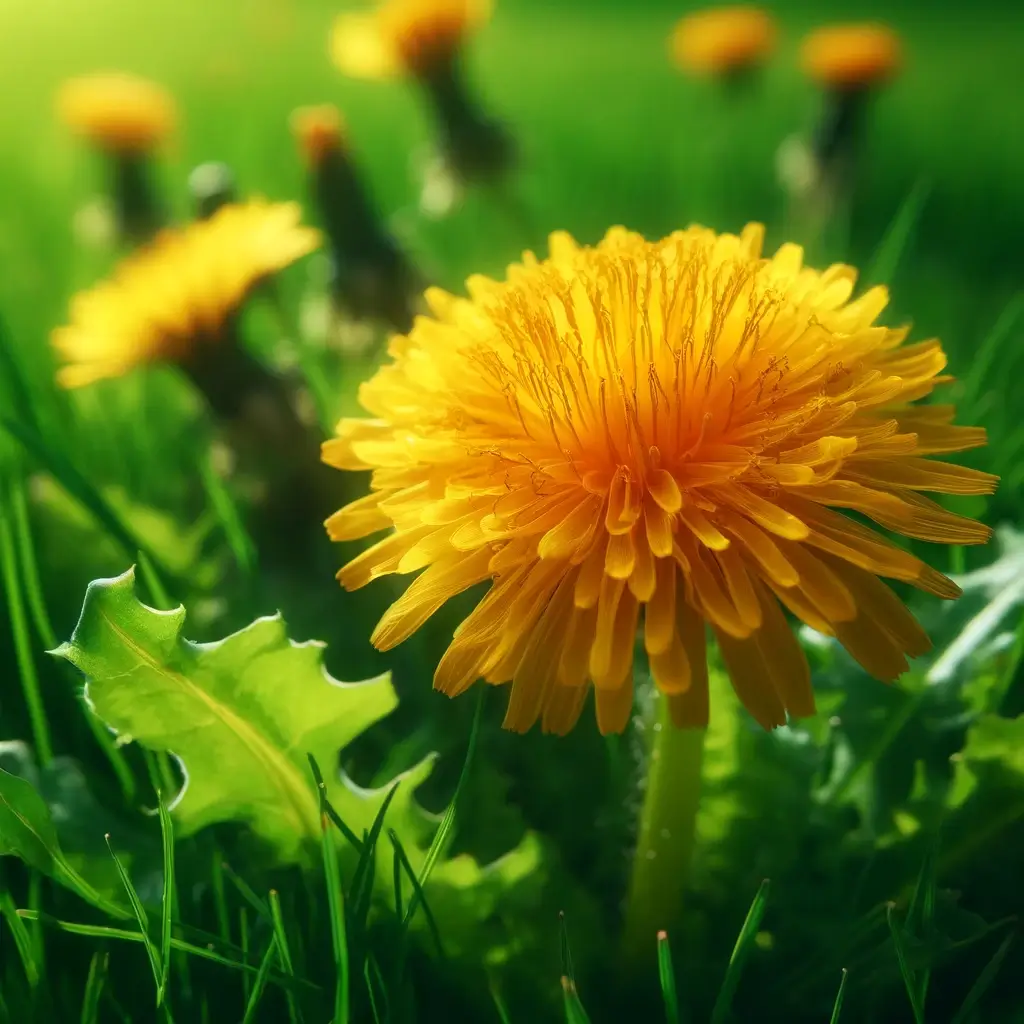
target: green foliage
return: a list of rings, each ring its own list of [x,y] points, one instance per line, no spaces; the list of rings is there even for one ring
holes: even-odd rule
[[[183,639],[184,607],[164,613],[143,605],[135,595],[134,573],[130,570],[118,578],[91,583],[72,639],[53,653],[77,666],[87,677],[86,698],[95,713],[115,731],[154,750],[173,753],[182,763],[186,781],[171,810],[178,830],[185,836],[216,822],[243,820],[286,861],[303,857],[305,845],[319,843],[320,829],[316,795],[308,781],[307,752],[324,764],[336,764],[338,751],[395,707],[397,701],[387,676],[355,685],[330,679],[321,666],[322,645],[291,643],[280,616],[262,619],[217,643],[194,645]],[[341,816],[357,834],[371,825],[387,790],[361,791],[346,785],[333,798]],[[414,804],[412,792],[430,771],[429,760],[408,774],[391,812],[404,830],[424,831],[427,823]]]
[[[87,882],[73,867],[62,851],[48,807],[31,783],[0,768],[0,855],[12,855],[18,857],[37,871],[61,881],[84,899],[115,917],[124,918],[130,915],[127,910],[107,899]]]
[[[396,707],[395,693],[386,675],[363,683],[339,683],[322,669],[322,644],[290,642],[280,616],[261,619],[221,641],[196,645],[182,638],[185,610],[158,611],[138,601],[133,572],[90,584],[73,639],[53,652],[84,671],[88,705],[112,730],[154,751],[171,753],[180,761],[185,781],[170,807],[176,834],[185,838],[217,822],[242,821],[270,847],[278,861],[310,862],[321,842],[323,813],[309,775],[307,756],[324,765],[337,765],[339,751]],[[498,928],[485,943],[488,957],[499,963],[512,955],[517,942],[498,924],[502,907],[535,905],[546,881],[540,845],[534,835],[494,862],[483,867],[467,854],[439,861],[440,847],[452,824],[433,845],[427,842],[437,827],[416,801],[414,791],[429,775],[435,760],[429,756],[386,787],[367,791],[344,778],[331,789],[329,812],[351,838],[370,836],[374,864],[355,865],[355,880],[363,879],[362,915],[368,911],[371,888],[381,896],[392,894],[393,851],[376,840],[385,821],[396,837],[417,883],[404,918],[422,928],[426,917],[415,915],[421,885],[429,886],[431,903],[444,912],[454,953],[466,953],[481,945],[480,925],[490,921]],[[351,869],[357,858],[352,843],[344,843],[337,853]]]
[[[497,693],[470,726],[472,698],[453,703],[430,694],[430,673],[455,616],[384,659],[365,640],[388,588],[345,598],[329,578],[342,553],[318,554],[309,573],[291,565],[300,530],[255,530],[268,481],[223,472],[217,426],[175,370],[151,370],[69,394],[56,389],[46,334],[65,319],[73,294],[106,273],[118,252],[83,242],[81,213],[101,179],[100,155],[74,143],[52,118],[52,97],[63,75],[96,67],[143,69],[172,88],[181,111],[179,138],[150,161],[155,184],[177,220],[187,215],[186,172],[214,152],[232,165],[243,193],[300,196],[302,164],[284,140],[294,105],[331,97],[343,106],[359,171],[430,279],[457,289],[468,272],[496,272],[555,227],[591,242],[615,221],[656,237],[694,219],[722,229],[765,220],[771,244],[791,239],[792,222],[772,175],[778,141],[816,115],[818,100],[792,60],[801,33],[829,13],[805,4],[779,3],[780,52],[742,92],[680,77],[663,54],[678,5],[503,3],[466,56],[467,78],[522,142],[515,196],[475,195],[443,222],[417,215],[408,159],[431,131],[410,85],[348,82],[329,65],[324,39],[338,3],[153,2],[129,14],[116,0],[54,20],[42,5],[13,5],[0,33],[3,139],[0,307],[0,425],[2,604],[0,666],[0,1020],[151,1021],[157,992],[175,1021],[354,1021],[643,1021],[707,1020],[724,999],[734,1020],[857,1021],[1004,1022],[1018,1017],[1022,951],[998,919],[1019,901],[1024,814],[1021,521],[1024,439],[1012,390],[1024,367],[1019,262],[1024,147],[1011,125],[1023,22],[1014,6],[986,1],[961,25],[914,1],[886,10],[912,54],[904,73],[873,97],[855,204],[836,219],[849,245],[836,255],[892,289],[891,323],[913,321],[915,338],[943,338],[960,422],[986,425],[991,444],[964,460],[1004,475],[997,495],[949,502],[1001,528],[998,552],[954,550],[949,563],[966,593],[955,605],[912,599],[936,649],[892,688],[873,682],[826,639],[806,634],[820,714],[765,735],[742,712],[721,669],[712,664],[712,722],[705,748],[696,862],[681,928],[648,952],[636,988],[623,992],[617,941],[638,793],[639,730],[606,744],[586,719],[570,738],[499,736]],[[356,392],[384,348],[357,357],[305,329],[297,310],[325,303],[322,265],[281,280],[273,307],[245,311],[246,344],[313,394],[317,425],[356,409]],[[341,677],[394,676],[346,688],[323,673],[318,646],[291,644],[279,618],[262,619],[209,645],[182,640],[184,612],[147,609],[115,581],[94,587],[68,657],[81,658],[92,708],[82,706],[75,669],[41,655],[73,623],[83,586],[138,559],[141,597],[165,609],[164,588],[188,607],[187,636],[205,642],[282,606],[294,632],[326,639]],[[771,914],[737,941],[736,930],[759,878],[772,877]],[[558,908],[573,921],[574,952],[557,971]],[[326,778],[322,801],[306,763],[311,752]],[[843,17],[878,16],[878,4],[853,4]],[[147,951],[157,955],[157,985],[148,985]]]

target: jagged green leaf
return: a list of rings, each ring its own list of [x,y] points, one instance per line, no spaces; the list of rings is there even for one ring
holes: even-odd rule
[[[91,583],[72,639],[53,652],[77,666],[86,675],[86,698],[97,714],[115,731],[152,749],[173,753],[182,764],[187,781],[171,807],[178,833],[185,836],[216,822],[244,821],[286,861],[300,859],[306,846],[314,850],[320,836],[318,801],[308,772],[307,752],[325,767],[337,764],[339,751],[397,705],[388,675],[356,684],[331,679],[322,666],[322,644],[290,641],[281,616],[264,617],[220,641],[197,645],[182,638],[185,608],[157,612],[137,599],[132,569],[118,577]],[[331,802],[357,835],[370,827],[387,790],[363,790],[349,785],[332,787]],[[406,776],[390,812],[407,827],[415,810],[411,792],[431,769],[427,760]]]
[[[321,642],[291,642],[280,615],[260,619],[220,641],[198,644],[183,639],[184,608],[160,612],[138,601],[131,569],[121,576],[91,583],[72,639],[52,653],[76,665],[86,676],[86,699],[97,715],[122,737],[179,758],[186,782],[171,806],[176,836],[186,836],[216,822],[243,821],[285,861],[313,860],[322,836],[318,797],[306,756],[311,754],[326,775],[330,803],[356,836],[368,831],[394,782],[378,789],[360,789],[337,770],[339,751],[395,708],[397,700],[388,675],[355,684],[334,680],[323,668]],[[455,946],[480,953],[480,922],[497,926],[492,945],[507,956],[512,939],[502,924],[505,911],[536,907],[545,880],[539,841],[529,833],[515,849],[487,866],[464,854],[438,864],[430,877],[428,898],[446,908]],[[413,793],[433,769],[432,755],[402,775],[384,824],[398,835],[414,872],[421,873],[438,819],[422,810]],[[393,866],[390,845],[378,844],[375,877],[380,895],[392,895]],[[337,835],[342,866],[354,863],[356,853]]]

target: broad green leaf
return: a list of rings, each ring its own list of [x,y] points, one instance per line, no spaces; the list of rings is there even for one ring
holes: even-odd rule
[[[45,803],[31,783],[0,769],[0,855],[15,855],[44,874],[51,875],[55,873],[55,863],[60,857],[57,835]]]
[[[123,887],[104,838],[108,833],[122,863],[130,868],[140,893],[146,902],[158,901],[162,886],[159,845],[147,829],[112,812],[98,802],[81,767],[73,760],[63,756],[55,758],[45,767],[38,766],[28,745],[19,741],[0,741],[0,768],[28,784],[37,793],[56,834],[57,847],[65,864],[88,882],[90,886],[105,897],[121,902],[123,898]]]
[[[187,835],[216,822],[244,821],[286,861],[302,858],[321,839],[318,800],[308,772],[307,752],[324,766],[337,764],[338,751],[395,707],[397,700],[387,675],[354,685],[333,680],[322,667],[322,644],[290,642],[280,615],[261,619],[220,641],[196,645],[182,638],[185,608],[164,612],[147,607],[135,596],[133,570],[118,577],[89,584],[80,620],[70,641],[53,652],[77,666],[87,676],[86,698],[97,713],[113,730],[152,749],[171,752],[182,762],[187,781],[171,808],[178,834]],[[370,827],[387,790],[360,790],[350,784],[331,787],[330,800],[356,834]],[[414,813],[412,791],[431,770],[427,760],[408,774],[394,800],[391,822],[404,821]]]
[[[96,906],[117,917],[127,917],[127,911],[109,900],[76,871],[64,855],[46,802],[31,782],[0,768],[0,856],[11,855],[18,857],[40,872],[56,879]]]
[[[392,786],[400,782],[386,814],[385,827],[398,835],[415,875],[421,876],[438,818],[422,810],[413,794],[431,772],[435,758],[431,755],[380,789],[361,789],[337,771],[339,751],[396,707],[396,696],[387,675],[359,683],[342,683],[328,676],[322,664],[322,643],[289,641],[281,616],[262,618],[222,640],[197,645],[183,638],[184,608],[160,612],[138,601],[132,570],[117,578],[94,581],[87,590],[81,616],[70,641],[52,652],[77,666],[86,676],[86,699],[97,715],[123,738],[178,757],[187,781],[170,806],[176,836],[187,836],[218,822],[242,821],[271,846],[280,860],[312,863],[321,840],[320,802],[307,759],[310,754],[324,771],[330,804],[354,835],[368,833]],[[485,945],[490,962],[504,961],[522,945],[507,915],[538,911],[546,876],[539,839],[529,832],[514,849],[487,866],[464,854],[438,863],[430,876],[426,895],[445,921],[446,939],[453,951],[479,957]],[[377,844],[374,877],[378,897],[393,898],[394,865],[391,844]],[[341,868],[351,870],[357,854],[337,833]],[[426,928],[422,913],[412,921],[415,929]]]
[[[980,775],[987,774],[998,776],[999,785],[1024,791],[1024,714],[1013,719],[994,715],[983,715],[968,730],[966,745],[954,759],[955,767],[954,782],[948,798],[948,805],[952,808],[963,806],[977,787]]]
[[[963,667],[976,659],[979,652],[990,646],[993,639],[1004,625],[1010,612],[1024,603],[1024,535],[1010,526],[1002,526],[995,532],[1000,555],[985,568],[955,578],[965,594],[961,604],[968,605],[973,600],[978,609],[930,668],[926,679],[933,684],[949,682],[963,675]]]

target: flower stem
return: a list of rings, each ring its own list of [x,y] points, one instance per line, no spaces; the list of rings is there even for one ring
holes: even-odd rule
[[[639,965],[653,958],[657,933],[676,924],[681,911],[683,893],[691,864],[700,794],[701,771],[705,729],[677,729],[670,720],[667,700],[659,696],[657,717],[649,757],[646,785],[627,903],[624,937],[624,953],[627,961]]]

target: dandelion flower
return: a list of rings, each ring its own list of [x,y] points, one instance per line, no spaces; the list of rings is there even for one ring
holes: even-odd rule
[[[332,57],[341,72],[357,78],[383,79],[405,75],[414,78],[426,93],[439,129],[445,177],[451,180],[451,195],[457,196],[463,183],[497,180],[511,166],[514,145],[506,130],[482,109],[462,75],[461,56],[464,40],[489,20],[492,8],[491,0],[385,0],[371,12],[341,14],[335,22],[331,44]],[[436,193],[436,183],[427,181],[425,189]]]
[[[851,192],[865,127],[869,99],[883,82],[895,74],[902,61],[900,39],[892,30],[881,24],[864,23],[830,26],[814,31],[804,40],[801,51],[802,65],[807,75],[824,89],[823,106],[813,133],[808,154],[813,172],[810,179],[819,186],[828,210],[837,198],[842,198]]]
[[[76,134],[90,141],[103,156],[109,181],[109,192],[116,223],[116,233],[131,241],[140,242],[152,236],[165,221],[162,203],[151,181],[149,164],[153,150],[172,133],[176,122],[176,110],[172,97],[159,85],[126,73],[99,73],[68,80],[59,89],[56,103],[58,116]]]
[[[839,89],[858,89],[876,84],[890,77],[898,70],[902,60],[902,50],[899,38],[895,32],[885,25],[869,23],[829,26],[816,30],[806,37],[801,48],[801,62],[805,72],[812,80],[825,87]]]
[[[334,293],[339,302],[357,319],[381,320],[396,330],[408,330],[412,322],[414,296],[423,290],[418,274],[378,214],[369,191],[345,142],[344,123],[340,111],[332,105],[299,108],[293,112],[291,120],[293,130],[308,167],[309,186],[330,244]]]
[[[681,69],[695,74],[710,75],[728,75],[750,69],[763,61],[774,48],[777,32],[775,23],[767,12],[754,6],[734,6],[701,10],[688,15],[678,22],[672,36],[672,52],[675,62]]]
[[[54,331],[51,342],[65,364],[58,371],[58,383],[71,389],[104,378],[119,376],[138,365],[161,360],[186,361],[202,347],[218,341],[222,328],[257,283],[318,247],[319,232],[299,224],[300,210],[296,203],[251,202],[224,206],[210,217],[179,229],[163,231],[152,243],[123,260],[110,279],[73,298],[70,324]]]
[[[490,588],[459,628],[435,672],[434,687],[455,696],[479,679],[512,686],[505,726],[524,732],[539,719],[547,732],[571,730],[592,683],[601,732],[621,731],[631,715],[634,649],[639,620],[652,675],[679,726],[705,725],[708,715],[705,625],[713,630],[737,694],[759,723],[769,728],[815,711],[808,666],[783,610],[838,641],[874,676],[892,681],[930,646],[926,634],[880,577],[898,580],[945,599],[958,596],[955,583],[842,510],[909,537],[951,544],[982,543],[988,528],[947,511],[921,493],[990,494],[997,478],[929,457],[985,444],[983,429],[951,425],[952,407],[912,405],[944,380],[945,355],[935,339],[904,345],[908,331],[876,325],[888,299],[881,286],[851,300],[856,274],[849,266],[807,269],[795,244],[761,258],[763,230],[751,224],[738,237],[695,227],[653,242],[616,227],[595,247],[580,247],[566,234],[553,235],[546,261],[527,253],[502,282],[476,276],[468,281],[469,299],[429,290],[432,313],[390,344],[391,361],[363,386],[359,397],[372,418],[342,420],[322,457],[338,469],[372,470],[371,492],[326,520],[336,541],[389,532],[339,571],[340,582],[351,591],[384,574],[422,572],[386,613],[371,638],[383,650],[406,639],[451,597],[480,583]]]
[[[98,73],[68,80],[60,88],[57,98],[58,115],[71,130],[103,149],[115,152],[147,152],[168,137],[175,127],[176,111],[173,99],[164,88],[150,81],[125,73]]]
[[[464,40],[489,20],[492,9],[491,0],[384,0],[375,10],[363,13],[345,13],[336,18],[331,41],[332,56],[340,70],[351,77],[379,79],[408,75],[426,78],[456,58]]]
[[[297,108],[291,116],[291,128],[309,165],[314,167],[320,164],[333,152],[341,148],[345,134],[345,124],[339,109],[331,103]]]

